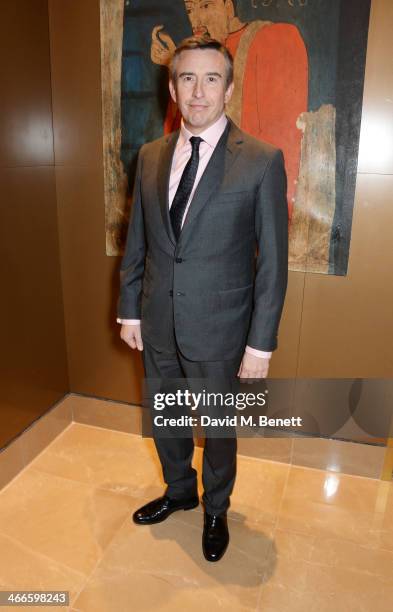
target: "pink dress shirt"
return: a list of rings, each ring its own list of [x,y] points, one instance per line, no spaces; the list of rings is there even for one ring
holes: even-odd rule
[[[204,131],[197,135],[204,140],[200,143],[199,152],[199,164],[194,184],[183,216],[182,225],[183,224],[193,197],[195,190],[215,148],[227,124],[227,119],[225,113],[222,113],[218,120]],[[168,196],[170,209],[179,184],[183,171],[191,155],[192,148],[189,139],[193,134],[185,126],[182,118],[179,136],[174,153],[171,169],[169,184],[169,192]],[[247,345],[245,351],[258,357],[271,358],[272,352],[258,350],[248,346]],[[117,322],[123,324],[140,324],[140,319],[125,319],[117,318]]]

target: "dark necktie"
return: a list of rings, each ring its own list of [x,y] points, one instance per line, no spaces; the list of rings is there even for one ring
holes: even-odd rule
[[[189,139],[192,146],[192,151],[191,156],[186,165],[183,172],[175,195],[170,210],[170,216],[173,229],[177,241],[180,235],[182,220],[196,177],[199,161],[199,146],[203,138],[193,136]]]

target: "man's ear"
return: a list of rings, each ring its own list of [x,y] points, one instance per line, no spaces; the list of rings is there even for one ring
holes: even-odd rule
[[[232,96],[232,95],[234,88],[234,83],[232,80],[232,82],[228,87],[224,95],[224,102],[227,104]]]
[[[169,82],[169,88],[170,94],[172,98],[175,103],[177,102],[176,95],[176,90],[175,85],[172,79],[170,79]]]

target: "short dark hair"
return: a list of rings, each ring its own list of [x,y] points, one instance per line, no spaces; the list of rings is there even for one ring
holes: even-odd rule
[[[207,49],[213,49],[221,53],[224,57],[226,64],[226,89],[233,81],[233,58],[229,50],[220,42],[205,35],[206,36],[196,36],[187,38],[181,41],[174,51],[169,64],[169,73],[170,79],[175,83],[177,78],[176,69],[177,59],[181,52],[189,50],[200,49],[204,50]]]

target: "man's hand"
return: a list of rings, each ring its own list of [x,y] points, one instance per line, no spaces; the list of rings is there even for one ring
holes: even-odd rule
[[[258,357],[251,354],[245,351],[237,375],[241,379],[250,379],[259,380],[267,377],[270,362],[269,358]],[[254,381],[250,380],[246,380],[245,382],[249,382],[250,384]]]
[[[143,351],[143,344],[141,334],[141,324],[122,324],[120,334],[121,339],[124,341],[133,349],[137,348],[139,351]]]

